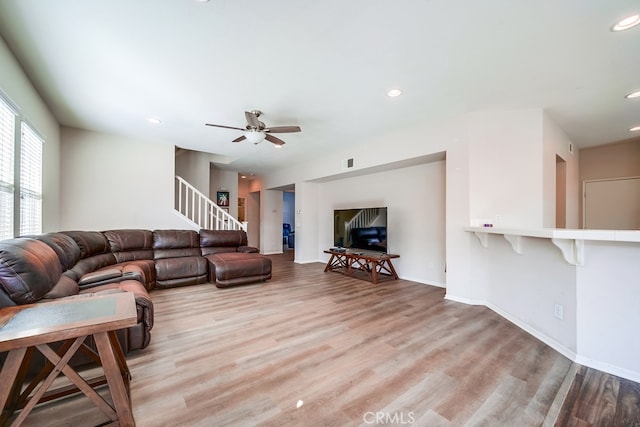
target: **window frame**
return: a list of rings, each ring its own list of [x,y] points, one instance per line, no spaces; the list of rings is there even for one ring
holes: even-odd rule
[[[0,89],[0,102],[13,116],[13,140],[11,157],[13,183],[5,183],[2,187],[11,190],[3,192],[10,195],[6,200],[12,200],[10,211],[11,218],[7,218],[6,222],[11,223],[11,230],[0,229],[0,240],[11,238],[22,235],[23,217],[23,207],[22,198],[24,191],[21,181],[23,155],[22,150],[23,144],[27,145],[23,138],[23,129],[28,129],[29,137],[34,138],[41,144],[39,155],[39,163],[32,168],[39,169],[39,193],[31,191],[32,196],[27,199],[36,200],[37,210],[36,214],[38,225],[27,230],[25,234],[40,234],[42,230],[43,211],[42,202],[44,198],[43,177],[42,173],[44,162],[44,145],[46,140],[38,130],[24,116],[21,109]],[[0,143],[0,150],[4,145],[4,137]]]

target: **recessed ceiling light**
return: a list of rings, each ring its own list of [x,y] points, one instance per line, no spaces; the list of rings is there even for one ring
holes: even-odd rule
[[[242,175],[239,177],[243,179],[247,178],[246,175]]]
[[[619,21],[613,26],[612,25],[611,31],[623,31],[631,28],[639,24],[640,24],[640,14],[636,14],[625,18]]]
[[[640,97],[640,91],[634,91],[636,92],[629,93],[629,94],[624,97],[630,99],[631,99]]]
[[[387,94],[390,97],[396,97],[402,94],[402,90],[395,88],[388,91]]]
[[[632,132],[640,131],[640,126],[636,126],[631,128],[628,130]]]
[[[149,123],[154,124],[158,124],[162,123],[161,120],[160,120],[156,118],[149,118],[147,119]]]
[[[281,145],[273,144],[274,148],[279,149],[283,148],[283,146]]]

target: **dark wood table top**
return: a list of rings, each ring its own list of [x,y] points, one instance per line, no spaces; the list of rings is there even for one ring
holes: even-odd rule
[[[103,295],[61,299],[48,302],[9,307],[0,309],[0,351],[5,351],[87,335],[115,330],[133,326],[137,323],[137,316],[134,295],[128,292]]]

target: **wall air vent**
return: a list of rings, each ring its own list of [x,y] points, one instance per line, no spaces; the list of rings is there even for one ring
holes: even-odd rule
[[[348,158],[350,159],[344,159],[342,162],[342,169],[345,170],[350,169],[354,167],[354,159],[352,158]]]

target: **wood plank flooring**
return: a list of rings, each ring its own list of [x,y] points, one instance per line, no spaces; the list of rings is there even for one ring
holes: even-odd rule
[[[640,384],[595,370],[580,366],[577,372],[574,381],[567,395],[560,413],[557,419],[557,425],[583,426],[590,425],[623,426],[640,426]]]
[[[387,425],[444,426],[472,425],[499,426],[531,426],[556,425],[606,425],[613,420],[638,420],[638,383],[624,385],[637,393],[616,393],[629,417],[612,418],[606,410],[587,417],[588,408],[614,404],[605,392],[591,393],[579,387],[596,381],[585,380],[591,371],[580,367],[490,310],[444,300],[444,289],[402,280],[374,284],[323,270],[324,266],[317,263],[301,265],[291,262],[290,253],[273,257],[273,279],[266,283],[223,289],[207,284],[152,292],[156,321],[149,348],[127,355],[132,375],[131,390],[134,415],[138,426],[350,426]],[[85,398],[75,397],[37,407],[25,425],[90,426],[107,421]]]

